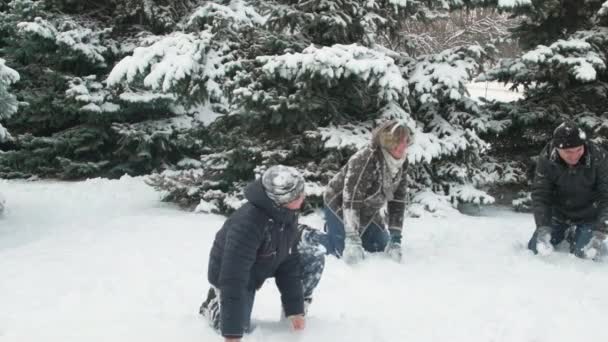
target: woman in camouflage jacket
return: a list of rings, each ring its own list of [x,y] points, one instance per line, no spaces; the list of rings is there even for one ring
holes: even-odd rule
[[[370,145],[355,153],[341,170],[333,178],[328,185],[324,196],[326,227],[328,238],[326,245],[328,253],[344,258],[346,262],[353,263],[364,258],[364,250],[371,252],[385,251],[396,260],[401,260],[401,234],[403,223],[407,185],[406,171],[408,166],[406,159],[407,149],[412,143],[412,137],[410,129],[399,121],[393,120],[384,123],[374,131]]]

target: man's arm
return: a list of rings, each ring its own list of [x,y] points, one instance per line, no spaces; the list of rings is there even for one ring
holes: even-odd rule
[[[221,314],[220,318],[221,324],[222,336],[229,338],[239,338],[243,336],[244,325],[248,318],[244,316],[244,306],[246,305],[247,285],[249,281],[251,269],[256,260],[257,252],[262,239],[261,229],[253,226],[249,223],[239,222],[234,224],[227,232],[226,240],[219,279]]]
[[[595,230],[600,231],[604,233],[608,233],[608,159],[607,161],[604,155],[600,162],[597,172],[598,207],[599,209],[598,221],[595,227]]]
[[[533,181],[531,194],[533,211],[536,224],[537,227],[550,226],[552,213],[554,183],[550,175],[550,161],[545,157],[541,155],[537,160],[537,163]]]

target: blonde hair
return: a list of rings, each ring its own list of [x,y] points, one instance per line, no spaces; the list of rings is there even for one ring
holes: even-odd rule
[[[403,141],[407,141],[410,145],[412,142],[412,133],[410,129],[403,123],[397,120],[390,120],[382,124],[377,128],[375,130],[373,134],[372,143],[378,146],[382,147],[387,150],[392,150],[397,146]]]

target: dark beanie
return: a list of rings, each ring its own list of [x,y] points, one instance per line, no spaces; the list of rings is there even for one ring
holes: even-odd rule
[[[584,145],[587,139],[586,133],[573,122],[571,121],[566,121],[558,126],[553,133],[553,146],[560,149],[564,149],[576,147]]]
[[[280,205],[286,204],[299,198],[304,193],[305,183],[304,179],[298,170],[292,167],[280,165],[275,165],[265,171],[262,177],[262,184],[265,191],[269,198],[277,204]]]

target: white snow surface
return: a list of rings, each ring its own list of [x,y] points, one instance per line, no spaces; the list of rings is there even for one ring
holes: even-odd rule
[[[200,342],[223,341],[196,312],[207,289],[206,274],[209,250],[215,234],[225,219],[220,216],[185,212],[159,201],[159,195],[139,178],[124,177],[116,181],[96,179],[75,183],[0,181],[0,189],[9,202],[0,224],[0,341],[22,342],[55,341],[161,341]],[[328,258],[325,272],[310,308],[306,331],[294,334],[279,320],[280,303],[273,281],[268,281],[257,295],[253,315],[257,329],[243,340],[253,342],[417,341],[514,341],[606,341],[608,333],[603,324],[608,312],[608,269],[606,263],[581,260],[561,251],[545,257],[535,257],[524,248],[533,229],[532,215],[515,213],[501,209],[486,209],[485,216],[469,217],[452,212],[443,217],[406,218],[404,260],[399,264],[379,255],[369,257],[359,265],[349,266],[332,257]],[[301,220],[318,228],[321,224],[320,217],[314,214]]]

